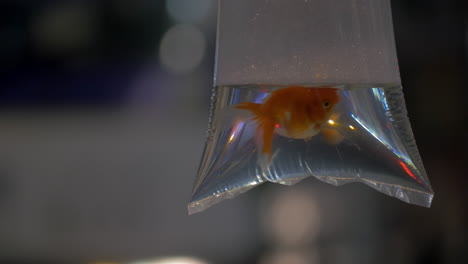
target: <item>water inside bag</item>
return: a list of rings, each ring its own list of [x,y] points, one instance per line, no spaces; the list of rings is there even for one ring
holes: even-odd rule
[[[370,87],[343,85],[336,86],[339,100],[332,112],[321,125],[320,132],[308,139],[297,139],[285,136],[278,124],[272,140],[272,152],[271,159],[266,158],[261,146],[262,136],[257,132],[258,120],[248,111],[234,107],[240,103],[251,102],[259,104],[264,103],[273,92],[286,87],[276,86],[255,85],[253,86],[222,86],[214,88],[206,145],[188,208],[190,214],[199,212],[225,199],[234,197],[264,182],[270,182],[291,185],[307,177],[311,176],[334,185],[340,185],[352,182],[361,182],[383,193],[413,204],[429,207],[433,197],[433,192],[417,149],[407,114],[401,86]],[[326,138],[326,134],[340,135],[334,143]]]

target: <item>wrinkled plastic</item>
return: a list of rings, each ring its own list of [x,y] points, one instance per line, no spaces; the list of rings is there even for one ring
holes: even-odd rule
[[[199,212],[225,199],[234,197],[264,182],[270,182],[291,185],[311,176],[334,185],[340,185],[352,182],[361,182],[383,193],[412,204],[429,207],[433,197],[433,192],[417,149],[408,118],[398,72],[391,23],[390,6],[388,0],[364,0],[360,1],[332,0],[289,1],[285,0],[242,0],[238,1],[220,1],[216,75],[206,145],[188,208],[190,214]],[[283,122],[295,119],[298,113],[289,110],[281,113],[281,117],[267,113],[276,107],[277,103],[258,111],[239,106],[248,105],[266,106],[278,91],[292,86],[302,87],[313,94],[305,108],[320,112],[326,105],[326,116],[319,121],[311,117],[307,119],[313,126],[302,136],[291,136]],[[281,13],[285,8],[289,18],[296,12],[297,16],[289,20],[280,19],[280,27],[269,34],[260,33],[260,28],[274,22],[275,14]],[[271,143],[271,152],[264,150],[265,142],[270,142],[263,132],[266,119],[276,121]],[[340,100],[328,110],[328,102],[317,89],[334,88]],[[267,45],[269,40],[287,34],[287,44],[290,40],[301,41],[301,49],[295,49],[290,45]],[[233,32],[244,35],[233,43],[229,36],[234,24],[232,13],[240,14],[236,23],[242,30]],[[333,45],[316,45],[322,38],[332,41]],[[301,40],[300,33],[314,33],[314,39],[307,34]],[[328,25],[328,31],[316,25]],[[298,26],[301,20],[308,27]],[[342,31],[344,26],[352,32]],[[335,55],[342,54],[342,60]],[[255,53],[263,46],[263,51]],[[293,102],[290,107],[298,106]]]

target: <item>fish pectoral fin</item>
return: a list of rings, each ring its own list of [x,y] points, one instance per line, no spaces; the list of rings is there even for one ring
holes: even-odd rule
[[[344,138],[344,136],[339,132],[336,129],[322,128],[321,131],[324,141],[331,145],[336,145],[342,142]]]
[[[330,119],[336,122],[340,117],[341,115],[341,113],[335,112],[331,114],[329,118]]]

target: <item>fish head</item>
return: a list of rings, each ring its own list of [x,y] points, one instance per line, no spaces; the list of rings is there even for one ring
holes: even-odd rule
[[[308,122],[316,124],[321,124],[325,122],[329,117],[332,113],[335,107],[339,102],[338,89],[334,88],[309,88],[309,97],[305,101],[305,107],[308,119]]]
[[[315,135],[320,132],[321,126],[328,119],[339,100],[338,89],[334,88],[307,88],[306,92],[298,95],[290,104],[286,112],[284,110],[277,128],[277,133],[283,136],[296,139],[306,139]]]

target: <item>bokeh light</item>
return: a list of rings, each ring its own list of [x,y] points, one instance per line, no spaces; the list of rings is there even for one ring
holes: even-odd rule
[[[194,23],[202,21],[204,18],[208,16],[211,7],[214,6],[215,2],[214,0],[195,0],[197,1],[189,0],[167,0],[166,3],[168,13],[173,20],[178,23]]]
[[[169,257],[165,258],[156,259],[152,260],[140,261],[129,263],[132,264],[209,264],[205,261],[197,258],[191,257]]]
[[[39,52],[48,54],[51,53],[58,53],[56,54],[71,52],[81,49],[85,49],[91,42],[94,38],[95,33],[94,18],[92,10],[85,2],[67,2],[54,6],[49,6],[37,15],[33,24],[32,32],[35,45]]]
[[[188,73],[195,69],[201,62],[205,54],[206,46],[206,42],[204,34],[196,27],[188,24],[180,24],[172,27],[165,33],[161,42],[159,52],[160,63],[173,73]]]
[[[292,189],[283,192],[279,192],[274,198],[263,219],[263,223],[266,228],[266,235],[271,236],[270,241],[275,244],[283,246],[296,246],[315,241],[318,235],[320,227],[320,213],[317,201],[310,193],[296,189]]]
[[[286,249],[273,252],[261,257],[258,264],[315,264],[319,263],[318,255],[314,254],[314,250],[308,249],[306,251],[302,250],[294,250]]]

